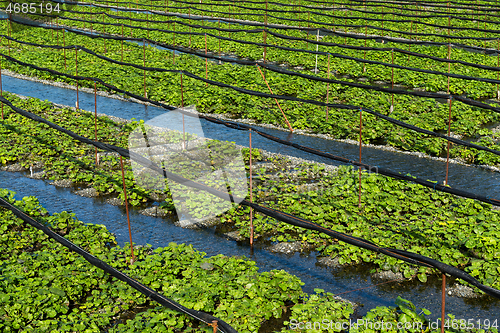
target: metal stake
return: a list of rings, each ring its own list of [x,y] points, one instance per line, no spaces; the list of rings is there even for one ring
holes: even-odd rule
[[[0,97],[3,97],[3,89],[2,82],[1,65],[1,59],[0,62]],[[3,121],[4,119],[4,106],[3,102],[0,102],[1,106],[1,115]]]
[[[95,141],[97,141],[97,102],[96,85],[96,81],[94,81],[94,95],[95,113],[95,118],[94,116],[95,122]],[[98,158],[97,147],[95,147],[95,154],[96,166],[100,165],[99,164]]]
[[[252,131],[250,127],[249,132],[249,163],[250,183],[250,200],[251,204],[253,202],[252,181]],[[253,219],[253,210],[251,206],[250,209],[250,246],[253,247],[254,232]]]
[[[279,103],[277,99],[275,98],[276,103],[282,114],[291,132],[293,132],[293,130],[285,114],[281,108]],[[266,79],[259,66],[256,64],[257,67],[267,86],[271,93],[272,94],[274,94],[271,89]]]
[[[65,40],[65,29],[63,29],[63,42],[64,50],[63,48],[64,56],[64,60],[65,70],[67,70],[66,55]]]
[[[359,126],[359,163],[361,163],[362,159],[362,109],[360,109],[359,118],[360,121]],[[359,170],[359,190],[358,207],[361,208],[361,172],[362,170],[360,165]]]
[[[205,55],[207,55],[207,35],[205,32]],[[208,81],[208,58],[206,58],[206,78]],[[206,82],[206,87],[208,87],[208,82]]]
[[[143,74],[143,78],[144,94],[144,98],[147,98],[146,85],[146,69],[144,69]],[[146,60],[145,51],[145,39],[143,39],[143,66],[146,67]]]
[[[391,89],[394,89],[394,67],[391,67]],[[390,113],[392,113],[394,109],[394,93],[391,93],[391,100]],[[394,49],[391,50],[391,56],[393,66],[394,64]]]
[[[131,265],[135,260],[135,258],[133,250],[133,246],[131,228],[129,215],[128,204],[127,194],[126,189],[126,185],[125,181],[123,163],[122,157],[120,154],[120,163],[122,176],[124,195],[125,201],[125,205],[127,218],[129,235],[130,240],[131,254]]]
[[[76,109],[79,109],[79,82],[77,78],[76,83],[76,88],[77,98],[76,105]],[[75,46],[75,75],[78,76],[78,63],[77,52],[78,50]]]
[[[329,80],[330,78],[330,54],[328,54],[328,59],[327,72],[327,76]],[[329,82],[327,82],[327,89],[326,102],[328,105],[329,101]],[[326,106],[326,121],[328,121],[328,116],[329,116],[328,112],[329,110],[328,106]]]
[[[318,54],[316,54],[315,63],[315,74],[317,74],[317,70],[318,58]],[[317,42],[319,42],[319,28],[317,31]],[[319,44],[316,44],[316,52],[318,52],[319,48]]]
[[[441,314],[441,333],[444,333],[444,328],[445,322],[444,324],[445,316],[445,306],[446,288],[446,276],[443,272],[442,277],[442,296],[441,303],[442,301]]]

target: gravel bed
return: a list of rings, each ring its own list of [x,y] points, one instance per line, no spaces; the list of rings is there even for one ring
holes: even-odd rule
[[[452,296],[464,298],[478,298],[482,295],[477,294],[472,288],[464,285],[458,284],[456,284],[451,287],[446,287],[446,291],[449,296]]]
[[[239,231],[232,231],[224,234],[226,237],[232,240],[237,241],[243,241],[245,238],[241,236],[240,237]]]
[[[296,252],[300,252],[301,248],[301,242],[297,241],[298,242],[281,242],[273,245],[267,248],[268,251],[274,252],[288,254],[293,254]]]
[[[117,198],[110,198],[105,200],[106,203],[116,206],[120,206],[124,205],[123,201],[120,199],[116,197]]]
[[[337,257],[333,258],[332,258],[328,256],[326,257],[318,257],[317,260],[318,264],[329,267],[334,268],[338,268],[342,266],[339,264],[339,260]]]
[[[46,174],[45,171],[41,171],[39,172],[34,172],[33,175],[28,175],[28,178],[37,179],[45,179]]]
[[[153,206],[148,208],[140,210],[139,213],[146,216],[155,217],[159,217],[163,218],[168,216],[169,214],[166,212],[161,208],[157,206]]]
[[[74,184],[71,180],[65,179],[61,179],[63,180],[57,180],[50,183],[50,185],[54,185],[56,186],[68,188],[68,187],[72,187]]]
[[[99,196],[98,191],[95,189],[91,187],[83,189],[73,192],[76,194],[81,196],[90,198]]]
[[[398,272],[396,273],[391,270],[383,270],[385,271],[380,271],[373,274],[372,277],[375,279],[386,281],[397,280],[404,281],[402,280],[406,280],[401,272]]]

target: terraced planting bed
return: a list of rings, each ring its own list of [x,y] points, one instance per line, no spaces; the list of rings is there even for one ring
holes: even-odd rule
[[[304,1],[300,3],[152,1],[132,3],[99,1],[60,6],[63,10],[42,26],[0,20],[0,69],[37,78],[126,96],[169,109],[193,104],[200,114],[220,115],[228,128],[258,124],[359,143],[359,161],[348,160],[347,164],[360,165],[363,145],[373,144],[431,156],[453,158],[465,164],[499,167],[499,61],[496,6],[489,2],[470,4],[430,3],[334,2]],[[495,303],[500,291],[499,201],[485,194],[448,186],[448,162],[444,188],[436,178],[429,184],[405,174],[359,171],[352,166],[323,164],[235,144],[231,139],[212,140],[172,130],[149,136],[156,130],[141,119],[127,120],[74,108],[11,93],[2,85],[2,118],[0,122],[0,160],[2,170],[29,172],[31,178],[51,180],[55,186],[71,187],[77,195],[107,199],[107,203],[126,206],[145,215],[168,219],[183,227],[184,209],[189,208],[197,222],[188,227],[213,230],[243,244],[258,242],[269,244],[268,251],[317,255],[318,263],[338,270],[353,268],[369,271],[372,277],[420,286],[442,277],[444,299],[447,272],[455,294]],[[70,211],[48,214],[35,197],[16,198],[9,190],[0,189],[0,196],[89,253],[182,306],[217,317],[240,332],[383,332],[384,327],[325,325],[324,318],[334,318],[336,323],[362,319],[364,323],[417,323],[403,332],[441,332],[438,315],[398,296],[393,307],[383,306],[358,312],[363,305],[347,301],[317,286],[313,295],[304,292],[299,278],[283,270],[259,271],[255,263],[245,258],[220,255],[209,257],[189,245],[172,243],[155,249],[149,244],[135,245],[136,261],[130,260],[131,245],[118,246],[114,235],[102,225],[83,223]],[[0,245],[3,254],[0,263],[0,328],[6,332],[212,332],[210,324],[162,306],[103,271],[14,216],[6,204],[0,210]],[[183,182],[196,172],[233,166],[229,155],[242,152],[242,181],[251,186],[240,193],[224,177],[211,183],[213,192],[227,191],[230,210],[220,211],[220,204],[199,194],[195,202],[189,189],[176,197],[177,186],[165,181],[167,173],[181,179],[181,187],[204,188],[204,183]],[[138,150],[151,160],[166,147],[183,147],[162,169],[161,190],[147,187],[146,167],[138,173],[131,161],[134,132],[138,143],[144,138],[147,145]],[[448,307],[448,323],[457,318],[458,326],[447,325],[446,332],[498,332],[494,313],[488,327],[464,326]],[[185,149],[186,143],[210,151],[210,161],[203,160],[201,152]],[[81,142],[82,136],[105,145],[102,150]],[[494,150],[489,152],[467,146],[467,142]],[[189,166],[181,162],[187,154],[192,160]],[[296,149],[292,134],[285,141]]]

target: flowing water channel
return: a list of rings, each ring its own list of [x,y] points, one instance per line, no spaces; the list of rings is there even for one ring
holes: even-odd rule
[[[373,280],[365,266],[354,268],[330,268],[318,265],[315,253],[285,255],[268,251],[269,242],[258,242],[252,252],[246,243],[228,239],[216,227],[198,230],[178,228],[171,220],[143,216],[132,209],[131,218],[134,242],[141,245],[150,244],[155,247],[164,246],[171,242],[188,243],[210,256],[218,254],[231,255],[244,255],[255,261],[260,270],[283,269],[299,277],[305,283],[304,290],[311,293],[317,287],[336,294],[345,293],[341,296],[362,305],[355,314],[362,315],[376,306],[393,305],[396,297],[400,296],[430,310],[434,319],[438,317],[440,312],[440,279],[431,279],[425,284],[414,282],[393,282],[378,286],[379,280]],[[103,224],[115,234],[120,245],[128,241],[128,232],[124,208],[110,205],[100,198],[94,199],[78,196],[69,189],[63,189],[50,185],[48,181],[30,179],[21,173],[0,171],[0,187],[15,191],[18,199],[30,195],[39,197],[41,204],[52,213],[70,209],[82,222]],[[445,163],[435,160],[371,148],[363,148],[363,159],[366,163],[440,181],[444,178]],[[500,173],[479,168],[450,164],[450,182],[452,186],[499,198]],[[2,75],[3,90],[61,104],[75,105],[76,91]],[[489,297],[470,299],[447,296],[447,310],[462,319],[497,319],[500,309],[500,301]],[[133,118],[148,120],[169,111],[159,108],[101,96],[97,96],[98,112],[129,119]],[[357,160],[358,147],[345,143],[270,129],[264,129],[269,133],[287,140]],[[201,120],[202,126],[206,137],[215,139],[233,141],[238,144],[248,146],[248,133]],[[285,146],[254,135],[252,139],[253,146],[270,151],[325,163],[336,164],[332,161]],[[94,111],[94,95],[79,91],[80,108]]]

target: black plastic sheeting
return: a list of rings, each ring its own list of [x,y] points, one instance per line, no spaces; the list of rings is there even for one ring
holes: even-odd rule
[[[209,36],[217,39],[262,47],[274,48],[287,51],[308,53],[316,55],[331,56],[335,58],[350,60],[363,63],[411,71],[461,79],[496,84],[500,84],[500,80],[495,79],[471,76],[417,68],[353,57],[337,53],[322,51],[316,51],[286,47],[277,45],[253,42],[220,36],[210,33],[188,32],[178,32],[171,30],[144,27],[115,23],[106,23],[103,25],[120,26],[142,30],[165,32],[166,33],[174,33],[182,35]],[[164,47],[178,50],[185,53],[208,58],[245,65],[253,65],[258,63],[254,61],[235,59],[227,60],[211,55],[176,46],[169,45],[149,39],[145,39],[149,44],[153,44]],[[135,38],[105,35],[101,34],[97,35],[80,31],[70,28],[65,28],[67,31],[93,38],[142,41],[144,38]],[[221,29],[209,27],[209,29],[233,32],[258,33],[265,31],[269,34],[281,38],[301,41],[306,39],[292,37],[272,32],[265,29],[244,30],[230,29]],[[309,75],[308,79],[354,86],[359,86],[366,89],[380,89],[376,86],[362,85],[350,82],[330,79],[325,79]],[[433,94],[433,93],[405,91],[405,94],[440,99],[448,97],[441,94],[434,94],[435,96],[428,95],[424,96],[423,94]],[[292,75],[304,76],[301,74],[283,69],[278,67],[273,67],[273,71],[285,74]],[[0,36],[19,43],[32,45],[42,47],[46,45],[25,42],[5,35]],[[87,21],[79,19],[61,17],[69,20],[90,23],[101,23],[97,21]],[[384,88],[380,91],[389,91],[400,95],[402,90]],[[421,54],[402,50],[405,54],[416,56]],[[40,27],[48,29],[59,29],[55,27],[48,27],[31,24],[34,27]],[[172,23],[176,21],[149,21],[147,22],[166,23]],[[195,28],[199,28],[203,26],[180,23]],[[29,23],[12,20],[14,22],[19,24],[30,25]],[[488,67],[496,71],[500,71],[500,67]],[[135,21],[143,22],[147,20],[135,19],[131,19]],[[385,51],[394,50],[386,48]],[[59,46],[51,46],[56,49]],[[66,48],[75,48],[73,46]],[[268,65],[263,64],[264,67]]]
[[[411,6],[418,5],[430,7],[443,7],[453,9],[464,9],[461,7],[457,7],[449,6],[449,4],[457,4],[468,5],[468,8],[476,10],[476,8],[488,7],[487,10],[491,9],[488,4],[476,4],[457,2],[449,1],[441,2],[442,6],[438,4],[441,3],[436,1],[431,2],[425,1],[404,1],[398,2],[384,1],[383,4],[391,4],[401,6]],[[297,8],[305,8],[324,9],[333,8],[333,5],[336,5],[343,8],[352,9],[349,7],[345,7],[347,3],[338,2],[332,1],[332,2],[308,0],[307,2],[321,4],[328,8],[320,7],[314,7],[306,5],[288,4],[283,3],[259,1],[241,0],[231,0],[231,3],[249,3],[266,5],[264,4],[272,5],[285,6]],[[388,7],[387,8],[410,11],[415,11],[411,9],[398,7],[393,7],[386,5],[381,5],[381,1],[350,0],[349,5],[356,6],[355,1],[359,3],[357,6]],[[214,2],[226,2],[225,6],[229,5],[229,1],[223,0],[211,0],[211,4]],[[151,2],[160,2],[165,0],[151,0]],[[187,2],[176,0],[170,0],[173,2],[181,2],[185,3]],[[490,0],[486,2],[493,2],[497,4],[500,2]],[[94,0],[97,2],[101,2],[104,0]],[[373,12],[376,14],[381,12]]]
[[[451,14],[447,12],[437,11],[433,11],[428,15],[424,15],[404,14],[400,12],[393,12],[373,11],[363,10],[346,6],[346,4],[342,4],[338,7],[332,7],[332,3],[329,3],[327,7],[316,7],[304,5],[268,3],[278,5],[282,7],[303,8],[307,10],[284,10],[249,7],[235,5],[235,3],[257,3],[249,1],[231,1],[231,3],[209,3],[204,5],[220,7],[234,7],[252,11],[278,13],[313,14],[319,16],[343,19],[362,19],[368,21],[407,22],[403,20],[371,18],[367,18],[358,16],[338,16],[327,14],[324,11],[344,11],[380,15],[389,15],[418,18],[450,18],[467,21],[492,23],[497,24],[498,22],[494,21],[456,16],[456,13]],[[266,16],[266,14],[248,13],[224,12],[202,9],[198,7],[185,6],[179,7],[173,6],[145,4],[139,4],[143,7],[148,7],[164,9],[191,9],[204,12],[213,12],[229,14],[239,16],[248,14],[252,16]],[[99,0],[95,2],[108,3],[112,3],[116,5],[135,5],[137,8],[137,3],[127,1],[123,2],[119,2],[107,0]],[[182,4],[201,6],[199,2],[195,2],[176,0],[171,1]],[[488,8],[485,16],[498,17],[488,13],[500,11],[498,8]],[[418,23],[422,25],[438,27],[444,28],[449,26],[441,26],[424,22],[414,21],[414,23]],[[396,8],[385,5],[377,4],[379,5],[367,5],[367,7],[383,7],[400,10],[402,8]],[[450,26],[459,30],[473,30],[480,31],[479,28],[471,28]],[[422,10],[402,9],[406,11],[422,13]],[[460,13],[461,15],[473,15],[469,13]],[[164,0],[157,0],[159,2],[163,4]],[[311,11],[313,10],[321,10],[322,12]],[[289,18],[277,17],[286,20]],[[92,5],[100,6],[93,2]],[[50,0],[54,2],[60,2],[56,0]],[[259,2],[259,4],[265,4],[265,2]],[[308,20],[304,22],[315,22]],[[270,14],[266,17],[273,17]],[[446,14],[444,15],[435,15],[437,14]]]
[[[467,40],[477,40],[482,41],[495,40],[499,37],[482,37],[462,36],[402,31],[379,27],[365,24],[361,25],[349,24],[351,25],[330,23],[303,19],[294,19],[266,14],[250,13],[238,13],[208,10],[195,7],[166,7],[170,9],[191,9],[208,13],[214,13],[232,16],[242,15],[249,16],[263,16],[277,19],[283,21],[298,22],[307,23],[307,27],[289,27],[298,30],[306,30],[315,31],[319,28],[310,28],[311,24],[320,26],[337,27],[364,28],[390,32],[410,36],[430,36],[450,39]],[[324,16],[329,18],[342,20],[344,19],[374,21],[378,22],[382,21],[402,23],[414,23],[443,29],[462,30],[467,30],[497,34],[500,30],[492,30],[477,28],[462,27],[424,23],[412,20],[404,20],[369,18],[365,18],[357,16],[339,16],[327,14],[320,12],[309,12],[312,14]],[[136,8],[120,8],[120,11],[128,12],[148,12],[148,9]],[[262,10],[264,11],[290,13],[294,13],[298,14],[307,12],[298,11],[276,10]],[[177,14],[155,11],[153,14],[163,16],[176,16]],[[233,22],[246,25],[253,25],[248,22],[237,21],[225,18],[223,20],[227,22]],[[73,13],[84,14],[91,14],[91,12],[64,10],[60,10]],[[92,6],[104,8],[116,8],[115,6],[111,6],[92,4]],[[144,5],[142,6],[165,9],[165,6]],[[260,23],[259,25],[270,27],[275,25],[269,24]],[[242,9],[255,10],[255,8],[247,7],[241,7]],[[323,29],[332,34],[336,34],[336,31]],[[433,43],[429,42],[414,41],[414,43]],[[493,24],[498,24],[498,22],[485,20]],[[466,18],[452,17],[457,19],[470,20]],[[76,5],[78,3],[70,2],[65,3]],[[112,1],[102,1],[104,2],[117,3]],[[133,4],[130,2],[124,2],[124,4]],[[435,17],[433,14],[428,17]],[[444,16],[452,18],[450,15]],[[389,40],[395,42],[395,40]],[[55,0],[50,0],[56,2]]]
[[[118,61],[98,54],[81,46],[55,46],[25,42],[22,43],[46,48],[63,49],[78,49],[112,63],[128,66],[143,70],[157,72],[177,73],[217,86],[234,90],[245,94],[267,98],[272,98],[307,103],[320,106],[324,106],[342,109],[361,111],[374,115],[396,125],[424,134],[441,138],[460,145],[485,151],[498,155],[500,155],[500,151],[465,141],[418,127],[398,120],[367,108],[346,104],[336,104],[298,98],[289,96],[269,94],[234,86],[220,82],[207,79],[183,70],[172,70],[161,68],[147,67],[135,64]],[[261,64],[262,67],[285,74],[299,76],[318,81],[344,84],[350,86],[379,91],[433,98],[448,98],[455,99],[467,104],[500,113],[500,109],[481,102],[471,100],[462,96],[424,92],[399,90],[366,85],[322,78],[289,71],[265,64]],[[5,59],[42,71],[47,71],[53,74],[65,76],[77,80],[84,80],[97,81],[110,88],[136,98],[136,95],[120,90],[106,83],[100,79],[82,76],[76,76],[41,67],[20,61],[4,54],[0,53]],[[117,37],[105,37],[111,39],[123,40],[125,39],[130,40],[133,38]],[[259,66],[257,63],[249,61],[241,61],[250,64]],[[202,55],[215,59],[222,59],[214,56]],[[155,42],[147,39],[134,39],[137,40]],[[99,36],[94,36],[90,35],[89,37],[100,38]],[[150,101],[141,97],[139,100]],[[88,35],[82,32],[76,32],[83,34]],[[163,106],[161,103],[156,105]]]
[[[78,141],[95,146],[99,149],[117,153],[122,156],[130,159],[160,174],[164,174],[169,179],[182,185],[205,191],[220,198],[233,202],[239,202],[243,205],[248,206],[259,212],[285,223],[303,228],[320,232],[336,239],[352,245],[399,259],[414,265],[433,268],[467,282],[493,297],[500,299],[500,290],[481,284],[475,278],[459,269],[425,256],[402,250],[381,247],[367,240],[325,228],[319,225],[304,219],[296,217],[290,214],[259,205],[234,196],[226,192],[222,192],[205,185],[185,178],[165,170],[156,164],[140,155],[121,147],[99,142],[86,138],[53,123],[41,117],[19,108],[15,107],[11,102],[0,96],[0,101],[4,103],[20,115],[38,122],[43,123],[56,130],[66,134]],[[441,186],[445,192],[456,194],[461,191]],[[194,317],[190,309],[175,308]],[[495,200],[495,204],[500,206],[500,201]],[[146,289],[147,293],[151,289]]]
[[[267,29],[235,29],[219,28],[210,26],[191,24],[174,20],[160,21],[132,18],[100,12],[95,14],[103,14],[111,18],[122,19],[139,22],[164,23],[175,23],[193,28],[197,28],[225,32],[236,33],[240,32],[249,33],[258,33],[265,32],[270,35],[283,39],[300,41],[304,41],[318,46],[335,47],[366,51],[371,51],[394,52],[412,56],[434,60],[439,62],[462,65],[496,72],[500,71],[500,67],[489,66],[458,60],[437,57],[425,54],[397,48],[381,48],[350,45],[317,41],[277,33]],[[121,26],[148,31],[155,31],[185,35],[205,35],[222,40],[265,47],[274,48],[290,51],[322,55],[333,55],[331,56],[372,64],[378,64],[383,66],[447,76],[482,81],[488,79],[421,69],[374,61],[357,58],[334,53],[286,47],[277,45],[253,42],[225,37],[208,33],[190,32],[184,32],[171,30],[152,28],[116,23],[106,23],[66,17],[59,17],[60,19],[111,26]],[[491,55],[499,55],[500,51],[462,45],[465,48],[473,49]],[[64,28],[70,32],[82,34],[95,38],[94,35],[89,34],[69,28]],[[11,20],[16,23],[34,26],[39,26],[34,23],[23,22]],[[451,46],[456,47],[461,45],[458,44],[440,43],[440,46]],[[54,27],[40,26],[47,29],[63,29]],[[201,18],[191,18],[194,20],[205,20]],[[190,50],[181,50],[185,53],[190,53]],[[99,35],[102,38],[108,38],[107,36]],[[341,33],[341,35],[351,35]],[[483,81],[486,82],[494,82],[492,81]]]
[[[87,252],[62,236],[53,231],[48,227],[40,223],[10,203],[4,198],[0,196],[0,206],[10,210],[20,219],[43,232],[48,236],[67,248],[72,251],[80,255],[91,264],[101,269],[112,276],[126,283],[147,297],[170,309],[183,313],[197,320],[211,325],[213,321],[217,321],[218,328],[221,332],[228,333],[237,333],[237,331],[224,321],[209,314],[195,310],[187,308],[176,302],[165,297],[154,290],[131,278],[127,275],[111,266]]]

